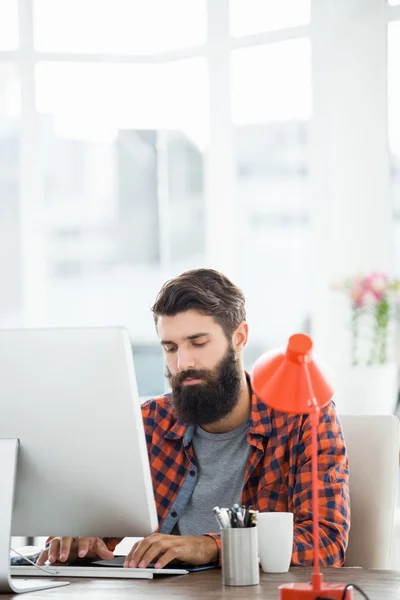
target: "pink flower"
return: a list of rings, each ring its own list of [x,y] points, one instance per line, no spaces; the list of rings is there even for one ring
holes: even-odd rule
[[[364,290],[364,296],[363,301],[364,299],[364,305],[368,307],[372,307],[376,304],[377,300],[375,294],[374,294],[369,290]]]
[[[373,273],[365,278],[365,289],[372,293],[375,297],[378,302],[382,300],[388,288],[388,279],[386,274],[382,273]]]
[[[366,290],[362,284],[359,280],[355,280],[352,284],[350,288],[350,296],[353,302],[354,305],[358,307],[362,307],[364,305],[365,299],[365,294]]]
[[[390,279],[386,273],[380,272],[372,272],[369,276],[360,275],[352,277],[348,277],[340,282],[335,281],[332,286],[332,290],[340,290],[345,292],[350,298],[354,307],[359,308],[363,307],[370,308],[386,299],[389,300],[389,296],[395,301],[400,304],[400,279]]]

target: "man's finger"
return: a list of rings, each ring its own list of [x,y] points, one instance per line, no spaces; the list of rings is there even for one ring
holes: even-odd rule
[[[165,553],[161,555],[157,561],[153,567],[157,569],[161,568],[160,569],[164,567],[173,560],[179,558],[178,554],[175,548],[169,548]]]
[[[125,559],[124,566],[126,568],[130,566],[130,562],[133,560],[133,556],[137,549],[140,544],[143,540],[139,540],[141,541],[136,542],[130,551],[127,555]]]
[[[48,559],[50,563],[53,563],[57,561],[59,555],[60,543],[60,538],[56,538],[51,541],[48,553]]]
[[[104,541],[99,538],[96,541],[96,552],[99,557],[105,560],[110,560],[115,557],[114,556],[113,552],[109,550],[107,546]]]
[[[153,543],[142,556],[140,560],[135,560],[136,564],[138,568],[146,568],[153,560],[157,558],[163,554],[167,551],[167,549],[162,541],[158,541]]]
[[[73,538],[71,537],[62,537],[60,542],[59,559],[61,562],[65,562],[68,558],[70,554],[71,546]]]
[[[137,546],[135,550],[130,558],[129,567],[132,568],[136,568],[151,545],[157,541],[153,536],[143,539]]]
[[[43,550],[38,559],[36,563],[39,567],[40,566],[44,565],[48,558],[48,549],[44,549],[46,550]]]
[[[89,550],[90,544],[90,538],[86,537],[80,537],[78,543],[78,554],[79,558],[84,558],[87,554]]]

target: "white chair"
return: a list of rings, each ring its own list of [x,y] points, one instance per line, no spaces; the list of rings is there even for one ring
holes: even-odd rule
[[[390,569],[392,565],[391,560],[394,547],[394,519],[399,467],[400,433],[400,422],[397,417],[386,415],[373,416],[367,415],[341,415],[340,418],[348,451],[350,476],[351,525],[345,566],[382,569]]]

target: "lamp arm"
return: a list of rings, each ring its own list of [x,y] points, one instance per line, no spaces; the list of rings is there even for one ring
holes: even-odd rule
[[[313,523],[313,549],[314,557],[313,561],[314,571],[312,577],[313,590],[320,590],[322,586],[322,576],[320,572],[319,549],[320,545],[319,522],[318,481],[318,428],[320,408],[316,400],[311,380],[307,358],[303,363],[303,365],[306,377],[310,401],[309,402],[313,409],[310,415],[312,442],[311,448],[312,452],[312,474],[312,501]]]

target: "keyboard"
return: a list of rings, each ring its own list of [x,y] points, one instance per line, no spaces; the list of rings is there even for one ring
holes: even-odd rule
[[[88,566],[84,567],[70,566],[45,566],[46,572],[33,566],[10,566],[10,572],[12,577],[40,577],[93,578],[139,579],[152,579],[156,576],[177,575],[186,575],[189,571],[182,569],[165,568],[161,569],[148,568],[142,569],[138,568],[134,569],[109,567],[92,567]]]
[[[84,566],[80,566],[75,564],[67,565],[46,565],[40,568],[28,565],[15,565],[10,567],[11,576],[34,577],[72,577],[135,579],[151,579],[158,575],[186,575],[189,571],[179,565],[157,569],[149,567],[132,569],[123,567],[125,556],[118,556],[110,561],[99,560],[90,562],[90,564]]]

